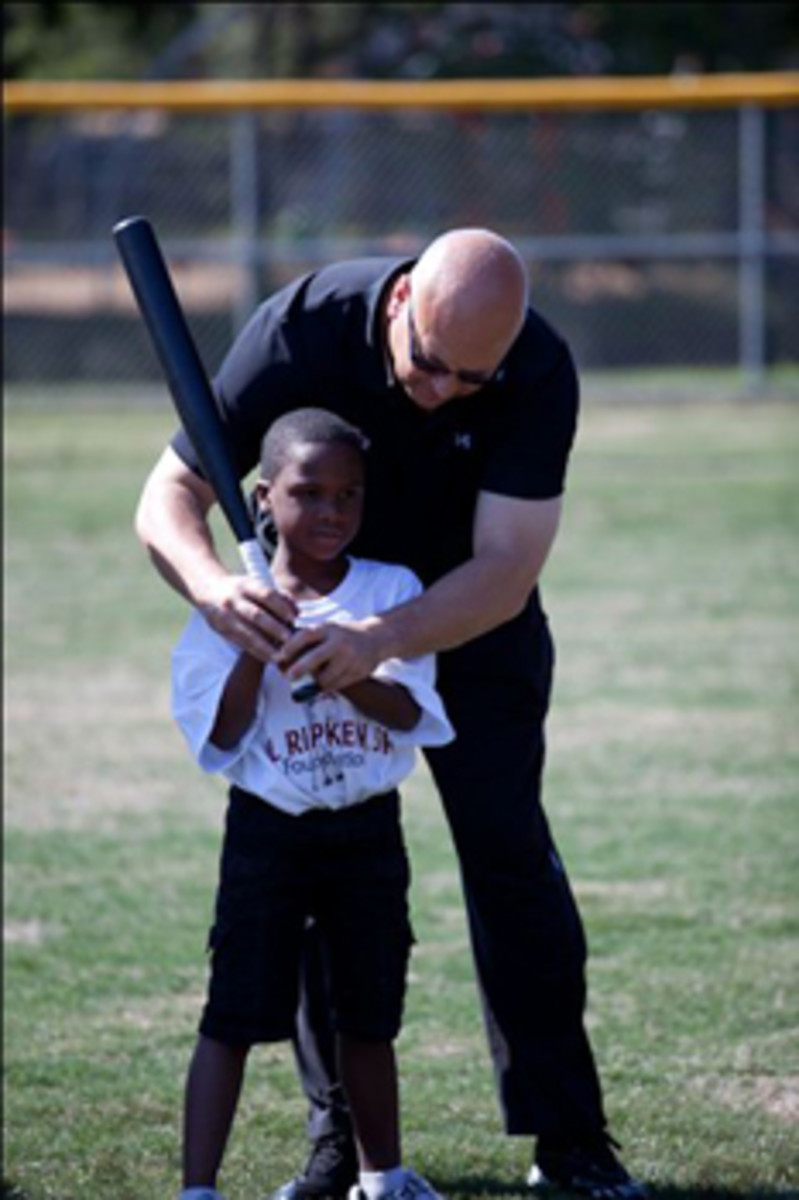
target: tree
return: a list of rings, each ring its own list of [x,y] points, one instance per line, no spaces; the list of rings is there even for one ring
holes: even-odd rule
[[[612,1],[591,3],[138,3],[16,3],[3,6],[6,78],[71,78],[204,77],[257,78],[341,76],[368,78],[409,78],[578,75],[664,73],[674,70],[771,70],[799,64],[799,6],[793,3],[642,3]]]
[[[79,79],[108,78],[140,78],[160,48],[171,41],[180,30],[195,21],[198,5],[187,3],[12,3],[3,5],[4,76],[8,79],[22,78]]]

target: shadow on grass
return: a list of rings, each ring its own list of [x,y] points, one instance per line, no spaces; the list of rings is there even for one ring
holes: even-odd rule
[[[799,1200],[799,1190],[793,1188],[755,1187],[745,1188],[706,1187],[689,1187],[664,1185],[647,1185],[649,1200]],[[435,1175],[434,1186],[450,1200],[455,1200],[459,1197],[524,1197],[528,1200],[534,1200],[539,1193],[534,1193],[516,1178],[505,1181],[494,1176],[442,1177]],[[546,1200],[574,1200],[575,1193],[552,1189],[544,1193]]]
[[[648,1200],[799,1200],[799,1189],[750,1188],[740,1189],[648,1185]],[[494,1177],[470,1176],[466,1178],[435,1178],[435,1184],[450,1200],[454,1200],[458,1197],[496,1196],[523,1197],[530,1200],[536,1195],[527,1186],[518,1183],[518,1178],[513,1182],[505,1182]],[[0,1200],[30,1200],[29,1194],[10,1181],[4,1180]],[[573,1200],[574,1193],[553,1189],[546,1192],[547,1200]]]
[[[651,1200],[779,1200],[799,1200],[799,1192],[793,1189],[778,1189],[771,1187],[734,1188],[716,1187],[688,1187],[664,1185],[660,1186],[650,1185],[647,1191]]]
[[[799,1200],[799,1191],[793,1188],[755,1187],[736,1188],[714,1187],[688,1187],[663,1185],[657,1186],[651,1185],[648,1190],[651,1200]]]
[[[29,1200],[28,1194],[11,1181],[3,1179],[1,1196],[2,1200]]]

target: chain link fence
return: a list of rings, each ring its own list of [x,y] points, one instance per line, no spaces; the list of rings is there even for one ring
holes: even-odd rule
[[[150,217],[162,242],[205,363],[212,372],[258,298],[299,274],[335,258],[415,252],[442,229],[460,224],[492,226],[515,242],[528,264],[534,303],[569,337],[581,368],[737,367],[754,377],[776,364],[797,362],[799,343],[799,108],[748,103],[724,108],[646,108],[636,111],[482,111],[478,102],[470,109],[275,108],[189,113],[161,108],[7,113],[5,136],[5,378],[12,383],[148,382],[159,374],[116,257],[110,230],[120,218],[139,213]]]

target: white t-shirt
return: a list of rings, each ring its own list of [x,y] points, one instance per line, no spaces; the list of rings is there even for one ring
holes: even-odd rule
[[[435,687],[435,658],[431,655],[412,660],[391,659],[379,664],[374,677],[398,682],[407,688],[422,710],[418,724],[408,732],[390,730],[360,713],[344,696],[325,693],[303,704],[292,700],[289,682],[273,664],[265,668],[253,723],[236,746],[223,751],[209,741],[227,680],[241,652],[213,630],[195,611],[172,654],[172,711],[194,757],[205,772],[222,774],[229,781],[286,812],[297,815],[315,808],[338,809],[394,789],[413,769],[416,746],[438,746],[453,740],[454,733]],[[408,568],[362,559],[349,559],[349,573],[332,593],[317,600],[299,602],[298,627],[374,616],[418,595],[423,586]]]

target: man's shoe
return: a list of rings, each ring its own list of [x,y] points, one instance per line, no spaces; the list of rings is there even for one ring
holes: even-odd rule
[[[424,1178],[409,1170],[403,1182],[399,1187],[383,1193],[379,1200],[444,1200]],[[347,1200],[366,1200],[365,1194],[356,1183],[349,1191]]]
[[[329,1134],[320,1138],[314,1143],[307,1163],[302,1173],[284,1184],[272,1194],[271,1200],[344,1200],[358,1175],[357,1157],[352,1140],[341,1134]]]
[[[614,1153],[618,1146],[608,1134],[601,1132],[587,1139],[575,1140],[547,1137],[539,1137],[534,1164],[530,1170],[527,1182],[530,1187],[539,1192],[554,1188],[572,1192],[597,1200],[643,1200],[648,1194],[644,1185],[632,1178]]]

